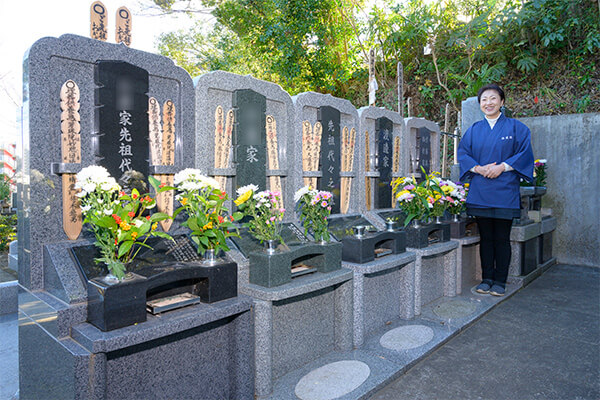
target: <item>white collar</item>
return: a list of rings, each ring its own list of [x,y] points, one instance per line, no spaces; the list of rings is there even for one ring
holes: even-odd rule
[[[498,120],[502,115],[502,113],[500,113],[496,118],[492,119],[485,116],[485,118],[489,124],[491,129],[493,129],[495,125]]]

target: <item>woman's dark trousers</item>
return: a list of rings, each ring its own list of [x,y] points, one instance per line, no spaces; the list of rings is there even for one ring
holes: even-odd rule
[[[500,219],[494,218],[476,217],[480,238],[480,256],[482,268],[482,280],[487,281],[490,285],[495,284],[505,287],[507,279],[511,256],[510,236],[512,220]]]

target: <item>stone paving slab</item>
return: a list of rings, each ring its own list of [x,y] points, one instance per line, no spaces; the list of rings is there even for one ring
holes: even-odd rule
[[[369,369],[369,375],[362,385],[350,392],[340,397],[335,398],[338,400],[354,400],[368,397],[382,384],[397,376],[398,372],[398,367],[389,361],[362,350],[355,350],[346,352],[332,352],[302,367],[291,372],[276,381],[273,392],[270,396],[258,398],[262,400],[298,400],[296,389],[299,382],[308,374],[320,368],[329,364],[344,361],[358,361],[367,365]],[[346,385],[347,382],[340,380],[339,385]],[[327,398],[327,393],[323,393],[323,399]]]
[[[19,383],[18,370],[18,322],[17,313],[0,316],[0,399],[11,400],[18,390]]]

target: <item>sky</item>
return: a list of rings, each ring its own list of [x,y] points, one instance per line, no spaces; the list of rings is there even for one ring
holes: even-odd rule
[[[93,0],[0,0],[0,143],[15,143],[19,136],[20,126],[17,122],[21,103],[22,91],[22,63],[24,54],[31,45],[40,38],[48,36],[56,37],[68,33],[89,37],[90,6]],[[156,52],[155,45],[158,36],[162,33],[186,28],[192,25],[191,19],[184,15],[176,16],[151,16],[149,11],[144,11],[144,3],[139,0],[101,0],[107,9],[108,19],[108,42],[114,43],[115,29],[115,13],[120,6],[127,6],[132,13],[132,40],[131,47],[150,52]]]

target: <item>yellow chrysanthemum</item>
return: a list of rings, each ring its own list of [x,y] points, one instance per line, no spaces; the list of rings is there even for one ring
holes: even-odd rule
[[[187,204],[188,200],[186,197],[182,197],[184,198],[181,198],[180,203],[185,206]]]
[[[444,194],[448,194],[448,193],[452,192],[453,188],[449,186],[442,186],[441,188]]]
[[[234,202],[236,205],[237,206],[238,206],[246,202],[251,197],[253,192],[252,190],[249,190],[237,198]]]

